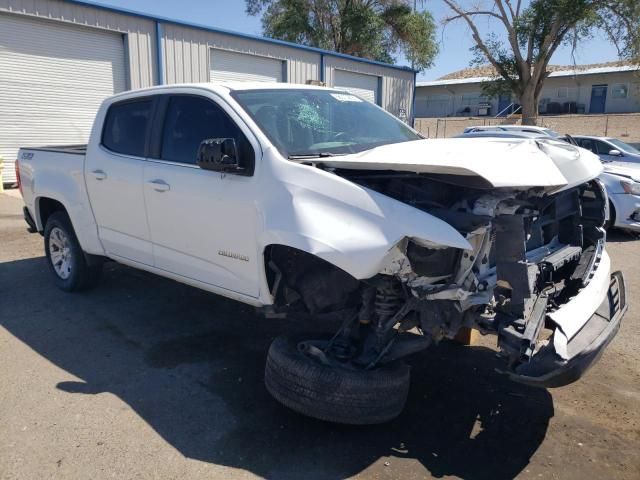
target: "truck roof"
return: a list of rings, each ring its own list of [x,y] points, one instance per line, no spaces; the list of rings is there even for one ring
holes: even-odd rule
[[[138,94],[156,92],[160,92],[164,90],[173,90],[183,88],[196,88],[208,90],[217,93],[227,93],[231,91],[239,91],[269,89],[294,89],[317,90],[330,90],[334,91],[337,89],[322,86],[276,82],[267,82],[232,81],[228,82],[212,82],[190,83],[183,83],[153,86],[141,89],[130,90],[113,95],[111,98],[116,98],[122,96],[129,96],[133,94]]]

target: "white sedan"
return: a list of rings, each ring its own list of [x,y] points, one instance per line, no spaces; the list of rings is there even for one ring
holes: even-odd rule
[[[592,136],[577,135],[572,136],[579,146],[591,151],[600,157],[601,161],[609,161],[627,163],[633,163],[640,164],[640,150],[616,138],[610,137],[602,137]]]
[[[610,210],[608,226],[615,227],[640,232],[640,164],[616,162],[608,162],[604,164],[604,170],[599,178],[605,185],[609,199],[610,205]]]

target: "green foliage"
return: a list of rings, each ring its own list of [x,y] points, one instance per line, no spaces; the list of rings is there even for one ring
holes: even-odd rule
[[[436,27],[432,17],[428,12],[413,12],[409,4],[409,0],[246,0],[247,13],[251,15],[262,15],[263,32],[266,36],[384,62],[393,62],[397,53],[404,52],[407,58],[414,63],[416,69],[421,70],[431,66],[437,51],[435,36]]]

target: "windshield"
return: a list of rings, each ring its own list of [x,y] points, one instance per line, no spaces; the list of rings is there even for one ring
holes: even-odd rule
[[[619,148],[619,149],[629,153],[640,154],[640,150],[639,150],[628,144],[620,140],[613,138],[611,138],[607,140],[612,144]]]
[[[403,123],[372,104],[350,93],[341,91],[302,89],[270,89],[259,90],[235,91],[232,95],[285,157],[300,156],[326,156],[360,152],[382,145],[410,141],[422,138]]]

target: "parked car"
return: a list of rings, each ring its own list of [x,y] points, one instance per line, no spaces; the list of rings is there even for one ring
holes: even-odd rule
[[[547,139],[551,137],[537,132],[527,132],[514,130],[510,131],[506,130],[491,130],[487,131],[483,130],[477,130],[463,133],[454,137],[455,138],[509,138],[532,139]]]
[[[476,131],[472,131],[455,136],[455,138],[524,138],[541,140],[548,141],[546,140],[562,141],[574,145],[578,145],[571,135],[557,136],[550,136],[544,133],[518,130],[478,130]]]
[[[472,126],[464,129],[463,133],[480,132],[522,132],[536,134],[541,134],[550,137],[561,137],[562,135],[551,129],[545,127],[522,125],[494,125],[490,126]]]
[[[616,138],[610,137],[604,137],[577,135],[574,138],[580,147],[587,149],[599,156],[602,161],[606,161],[630,163],[636,163],[640,164],[640,150]]]
[[[607,227],[615,227],[636,232],[640,232],[640,163],[624,163],[610,162],[604,164],[604,171],[599,177],[606,188],[610,204],[609,213],[609,219],[607,223]]]
[[[576,380],[600,355],[617,332],[626,307],[625,283],[620,272],[612,273],[605,246],[606,192],[596,179],[603,167],[593,153],[563,143],[507,139],[464,140],[456,139],[427,140],[384,110],[347,92],[322,87],[259,83],[213,84],[161,86],[119,94],[102,102],[87,146],[21,148],[17,164],[27,224],[44,236],[45,255],[55,283],[69,293],[94,285],[107,258],[258,307],[269,317],[289,314],[292,322],[309,320],[325,330],[335,324],[333,335],[290,335],[275,339],[268,352],[265,373],[266,388],[279,402],[303,414],[330,421],[357,424],[384,422],[400,414],[409,390],[409,368],[402,359],[468,326],[497,335],[506,373],[511,379],[540,387],[564,386]],[[250,327],[238,323],[239,332]]]

